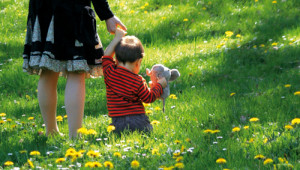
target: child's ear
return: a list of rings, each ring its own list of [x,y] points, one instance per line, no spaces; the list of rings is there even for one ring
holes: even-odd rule
[[[180,75],[179,71],[176,69],[171,69],[171,76],[169,80],[169,81],[173,81],[177,79]]]

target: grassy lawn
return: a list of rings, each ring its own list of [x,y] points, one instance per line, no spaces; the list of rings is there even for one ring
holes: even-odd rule
[[[155,64],[160,63],[180,71],[181,77],[171,84],[171,93],[176,96],[166,100],[166,112],[162,113],[162,100],[145,106],[151,120],[155,123],[153,133],[146,135],[138,133],[125,133],[121,137],[107,131],[110,120],[106,106],[105,84],[103,78],[86,79],[86,92],[85,113],[83,127],[93,130],[97,133],[82,136],[76,140],[68,140],[68,127],[64,105],[64,91],[66,79],[60,77],[58,85],[58,101],[57,116],[63,116],[58,123],[60,130],[66,136],[51,138],[45,137],[42,117],[38,106],[37,93],[38,76],[30,76],[22,71],[22,54],[26,31],[26,21],[28,9],[28,0],[0,0],[0,144],[0,168],[9,169],[16,167],[25,169],[43,168],[47,169],[68,168],[78,169],[87,166],[96,166],[98,162],[105,168],[109,168],[110,163],[117,169],[132,169],[131,162],[137,160],[139,164],[138,169],[176,168],[197,169],[300,169],[300,71],[300,1],[296,0],[240,0],[182,0],[178,1],[166,0],[123,0],[109,1],[112,10],[128,28],[128,35],[134,35],[141,39],[146,53],[140,72],[148,81],[145,70]],[[104,47],[114,38],[106,30],[105,23],[97,19],[98,31]],[[6,165],[8,161],[12,161],[14,165]],[[263,158],[256,158],[261,154]]]

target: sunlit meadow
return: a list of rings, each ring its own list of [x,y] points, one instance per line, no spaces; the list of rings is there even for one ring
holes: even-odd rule
[[[0,0],[0,157],[0,169],[30,169],[67,169],[93,168],[114,169],[300,169],[300,80],[299,76],[300,58],[300,1],[296,0],[176,0],[151,0],[147,1],[137,0],[109,0],[112,9],[128,28],[128,34],[138,36],[144,45],[146,54],[140,73],[148,80],[144,70],[157,63],[161,63],[171,68],[177,68],[182,76],[171,84],[171,95],[166,102],[166,112],[162,113],[162,101],[157,101],[151,104],[144,104],[154,128],[153,132],[149,135],[137,133],[126,133],[121,136],[113,135],[114,128],[109,126],[110,120],[107,114],[104,79],[86,79],[86,98],[83,128],[79,130],[81,137],[76,140],[69,140],[66,112],[64,106],[64,94],[65,78],[60,78],[58,86],[58,101],[57,118],[60,131],[66,135],[62,137],[47,138],[38,105],[37,94],[38,76],[30,76],[22,72],[22,53],[26,30],[26,20],[29,0]],[[98,29],[104,48],[114,37],[106,32],[105,23],[98,20]]]

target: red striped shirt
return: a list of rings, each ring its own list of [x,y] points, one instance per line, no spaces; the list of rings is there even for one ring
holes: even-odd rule
[[[149,89],[145,80],[143,77],[130,71],[124,67],[116,65],[112,57],[108,56],[102,56],[102,62],[104,77],[105,82],[106,86],[107,106],[110,117],[130,115],[137,114],[145,114],[145,110],[142,102],[147,103],[151,103],[155,101],[162,94],[163,90],[162,86],[158,83],[154,88]]]

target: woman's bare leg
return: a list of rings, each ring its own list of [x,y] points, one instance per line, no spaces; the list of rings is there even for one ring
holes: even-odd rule
[[[85,74],[83,73],[68,73],[67,78],[67,82],[65,92],[65,103],[66,111],[68,116],[69,134],[70,139],[76,137],[77,135],[77,130],[82,127],[82,122],[84,110],[85,94]]]
[[[59,132],[56,119],[57,96],[57,84],[59,75],[60,74],[49,70],[43,70],[40,76],[39,82],[38,85],[38,96],[39,104],[42,115],[46,128],[46,134],[47,136]]]

